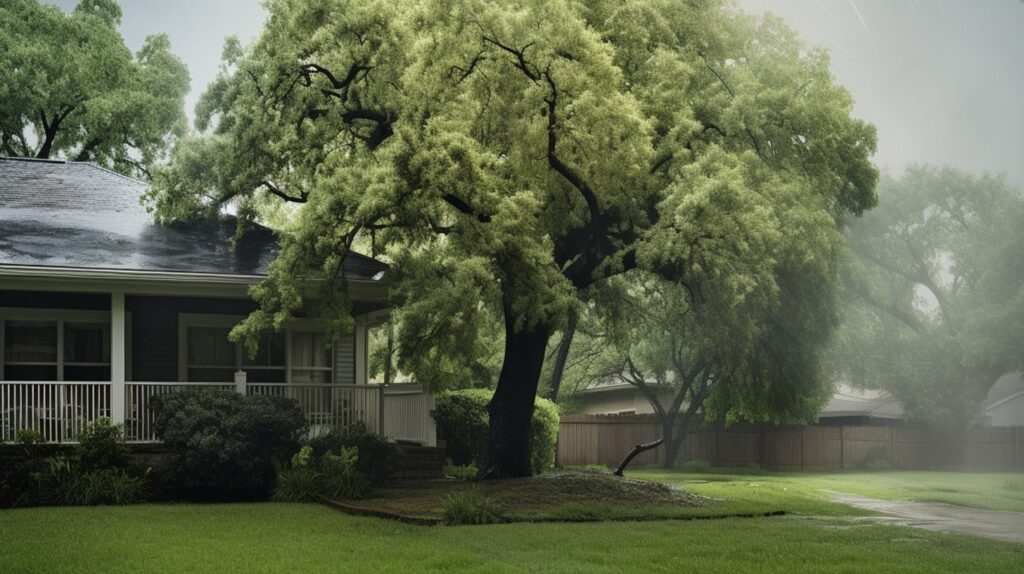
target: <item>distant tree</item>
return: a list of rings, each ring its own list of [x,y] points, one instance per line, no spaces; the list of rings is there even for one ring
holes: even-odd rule
[[[305,205],[266,281],[252,290],[261,307],[234,331],[248,341],[288,319],[313,299],[332,334],[352,328],[341,263],[357,237],[371,234],[393,262],[394,296],[404,314],[398,349],[427,359],[406,358],[423,383],[436,368],[477,356],[477,333],[495,315],[504,323],[504,359],[490,406],[487,477],[520,476],[530,473],[529,425],[549,338],[561,329],[587,289],[629,269],[642,268],[691,289],[704,305],[739,309],[747,299],[779,299],[779,243],[790,238],[812,250],[821,243],[787,233],[787,224],[824,234],[839,213],[857,213],[873,205],[877,173],[868,158],[875,148],[874,127],[851,118],[852,98],[833,82],[825,51],[805,49],[778,18],[752,19],[717,1],[648,0],[577,2],[562,0],[276,1],[268,2],[269,19],[261,37],[246,50],[229,43],[225,71],[204,95],[196,116],[204,138],[184,141],[170,166],[156,174],[153,204],[164,218],[203,218],[232,201],[243,216],[256,217],[255,204],[267,196]],[[808,249],[799,256],[814,261],[823,254]],[[310,283],[301,279],[313,273],[328,280]]]
[[[839,374],[858,386],[890,390],[903,401],[908,415],[918,420],[960,427],[977,421],[985,394],[1002,374],[1024,367],[1024,213],[1024,198],[1002,178],[977,177],[948,168],[912,167],[899,179],[885,178],[880,186],[878,207],[849,226],[848,235],[852,257],[847,279],[846,315],[836,354]]]
[[[92,161],[125,174],[145,174],[153,161],[164,155],[174,137],[183,134],[187,126],[182,102],[189,89],[189,74],[183,62],[171,53],[167,35],[148,36],[139,52],[131,54],[117,30],[122,11],[114,0],[82,0],[70,15],[53,5],[42,5],[36,0],[5,0],[0,8],[0,155]]]

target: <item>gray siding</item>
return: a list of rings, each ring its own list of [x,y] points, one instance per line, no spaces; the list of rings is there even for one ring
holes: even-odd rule
[[[340,339],[335,345],[335,383],[340,384],[355,384],[355,336],[351,334]]]

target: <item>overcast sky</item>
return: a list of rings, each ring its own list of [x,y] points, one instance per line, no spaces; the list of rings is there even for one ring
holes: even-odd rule
[[[809,44],[825,46],[831,51],[833,71],[839,82],[850,90],[857,103],[854,114],[877,125],[880,148],[875,160],[882,167],[896,173],[909,162],[947,164],[968,170],[1007,174],[1014,185],[1024,187],[1024,0],[739,0],[744,9],[757,13],[769,10],[784,18]],[[190,117],[199,94],[216,73],[224,37],[233,34],[248,42],[259,33],[265,13],[257,0],[121,0],[124,14],[120,28],[130,48],[137,49],[147,34],[167,32],[175,52],[187,63],[192,77],[192,90],[185,104]],[[70,11],[76,0],[60,0],[55,2]]]

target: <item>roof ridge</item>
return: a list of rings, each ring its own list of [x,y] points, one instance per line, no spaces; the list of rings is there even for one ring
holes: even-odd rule
[[[0,156],[0,160],[15,161],[28,162],[61,164],[68,163],[67,160],[60,159],[42,158],[15,156]]]

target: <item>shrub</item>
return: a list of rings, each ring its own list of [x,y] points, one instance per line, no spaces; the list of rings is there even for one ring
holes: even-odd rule
[[[148,486],[145,477],[132,476],[126,470],[119,468],[105,468],[83,472],[70,471],[61,480],[56,492],[55,503],[69,505],[121,505],[142,502],[148,497]]]
[[[370,492],[371,486],[370,479],[360,472],[357,466],[359,455],[357,447],[341,447],[337,455],[329,452],[324,454],[319,461],[320,471],[322,483],[320,492],[324,497],[335,500],[344,500],[364,498]]]
[[[77,451],[82,471],[86,471],[127,467],[130,455],[130,451],[124,440],[122,426],[112,424],[110,419],[106,417],[101,417],[95,421],[85,426],[79,435],[79,443]]]
[[[358,470],[358,450],[354,447],[341,447],[337,455],[329,452],[325,453],[318,459],[314,459],[311,446],[305,446],[292,458],[291,467],[279,471],[273,497],[276,501],[299,502],[313,501],[322,497],[339,500],[364,498],[371,491],[371,481]]]
[[[446,450],[455,465],[460,466],[475,463],[479,466],[486,458],[489,416],[487,410],[487,405],[493,395],[492,391],[481,389],[470,389],[443,393],[435,397],[435,408],[431,413],[437,424],[438,438],[446,441]],[[535,401],[535,407],[531,425],[531,469],[535,475],[553,469],[559,423],[558,406],[549,400],[538,397]]]
[[[191,389],[154,398],[154,432],[170,451],[170,460],[161,481],[166,493],[172,497],[196,500],[216,501],[265,499],[271,494],[275,481],[275,467],[299,449],[300,440],[306,431],[305,418],[297,402],[289,398],[262,396],[244,396],[234,392],[211,389]]]
[[[478,469],[475,464],[459,465],[453,464],[452,459],[449,458],[446,465],[443,469],[443,475],[447,478],[462,479],[464,480],[474,478],[478,473]]]
[[[442,499],[443,522],[450,525],[467,524],[479,525],[505,522],[505,510],[503,506],[485,495],[476,488],[449,494]]]
[[[358,470],[376,484],[386,480],[397,468],[399,454],[397,446],[380,435],[369,432],[364,423],[358,423],[347,427],[334,429],[327,434],[311,439],[308,444],[312,447],[312,456],[319,458],[330,452],[337,452],[344,447],[355,447],[358,452]]]

